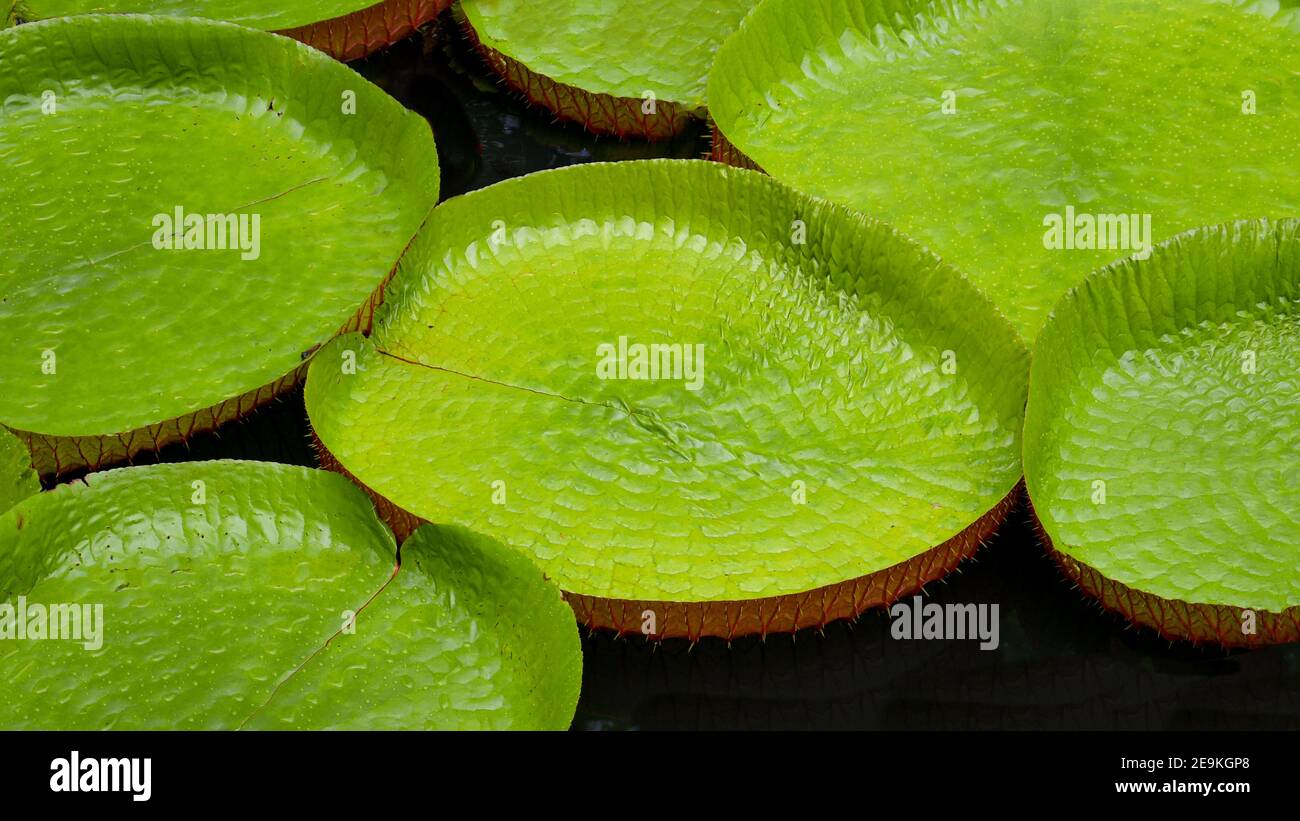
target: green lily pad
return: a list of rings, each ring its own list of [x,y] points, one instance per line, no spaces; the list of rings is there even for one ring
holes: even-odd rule
[[[462,0],[458,7],[470,35],[492,67],[516,90],[565,119],[576,121],[596,132],[660,139],[680,130],[692,114],[703,114],[708,71],[715,51],[758,0],[661,0],[651,3],[634,0],[607,0],[599,4],[567,3],[539,3],[528,0]]]
[[[0,428],[0,514],[26,497],[36,493],[40,490],[39,480],[32,468],[30,453],[20,440],[4,430]]]
[[[893,569],[898,575],[893,591],[919,583],[909,563],[977,523],[1017,486],[1027,354],[1004,319],[955,271],[881,223],[791,191],[762,175],[699,161],[660,160],[584,166],[537,174],[449,201],[436,210],[399,266],[371,337],[343,336],[317,354],[305,396],[316,435],[341,467],[382,498],[423,520],[459,523],[526,551],[570,594],[605,600],[720,605],[704,633],[791,628],[825,620],[827,601],[738,629],[746,602],[806,593]],[[652,367],[635,346],[663,345]]]
[[[20,19],[35,20],[74,15],[109,13],[137,13],[164,16],[216,19],[291,36],[343,60],[357,59],[406,37],[419,26],[430,21],[451,5],[453,0],[286,0],[270,4],[257,0],[21,0],[14,9]]]
[[[1069,574],[1106,605],[1172,636],[1234,644],[1300,639],[1300,378],[1300,220],[1240,222],[1194,230],[1157,247],[1149,260],[1121,262],[1090,277],[1057,307],[1035,346],[1025,433],[1024,474],[1038,516]],[[1244,610],[1255,611],[1256,633],[1243,632]]]
[[[708,96],[711,114],[727,140],[770,174],[802,190],[863,210],[895,225],[968,274],[1007,312],[1023,337],[1033,338],[1060,297],[1087,273],[1187,229],[1236,219],[1300,215],[1300,13],[1295,2],[1213,2],[1202,0],[1044,0],[1036,2],[922,2],[918,0],[771,0],[758,8],[720,50],[711,73]]]
[[[334,473],[255,462],[210,462],[122,469],[89,475],[86,485],[69,485],[27,500],[0,518],[0,629],[0,668],[6,671],[6,695],[0,714],[3,728],[106,729],[299,729],[322,728],[411,729],[566,728],[573,716],[580,684],[581,659],[576,624],[557,590],[519,553],[462,529],[426,527],[406,541],[395,573],[396,544],[361,491]],[[69,618],[52,639],[52,615]],[[36,636],[38,617],[46,620],[44,639]]]
[[[0,33],[0,160],[8,171],[0,177],[0,292],[0,424],[40,436],[47,447],[34,447],[42,473],[108,461],[177,438],[251,407],[294,379],[309,351],[345,326],[353,326],[438,197],[438,166],[429,125],[343,65],[287,39],[215,21],[127,15],[93,15],[26,24]]]

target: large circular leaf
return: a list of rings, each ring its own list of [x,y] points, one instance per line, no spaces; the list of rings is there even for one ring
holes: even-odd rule
[[[1300,215],[1300,13],[1294,1],[1260,3],[1175,0],[1039,0],[1004,2],[924,2],[917,0],[771,0],[761,5],[719,52],[710,76],[709,109],[726,138],[767,172],[809,193],[825,196],[891,222],[970,275],[1007,313],[1025,338],[1035,336],[1055,302],[1090,271],[1192,227],[1235,219]]]
[[[1045,327],[1035,349],[1025,435],[1025,471],[1030,497],[1067,573],[1107,606],[1171,636],[1236,644],[1300,639],[1300,383],[1300,220],[1243,222],[1192,231],[1156,248],[1149,260],[1125,262],[1097,273],[1066,298]]]
[[[540,3],[529,0],[463,0],[458,7],[468,33],[493,69],[531,101],[597,132],[654,139],[667,137],[681,129],[692,115],[704,110],[706,78],[715,51],[758,0],[606,0],[600,3]]]
[[[338,475],[301,468],[250,462],[210,462],[114,470],[30,499],[0,518],[0,668],[7,675],[0,727],[57,729],[566,728],[573,717],[580,681],[581,659],[576,624],[556,589],[519,553],[462,529],[426,527],[405,542],[397,570],[395,542],[363,494]]]
[[[402,39],[449,7],[453,0],[285,0],[269,4],[260,0],[104,0],[22,0],[17,9],[22,19],[32,20],[93,13],[140,13],[164,16],[200,17],[227,21],[291,36],[343,60],[357,59]]]
[[[440,205],[401,263],[371,337],[343,336],[319,353],[309,375],[306,400],[316,433],[332,459],[377,495],[421,519],[464,524],[527,551],[559,583],[589,623],[640,632],[651,619],[656,635],[736,634],[814,625],[879,604],[934,578],[972,550],[996,522],[989,514],[1016,486],[1027,355],[1004,319],[959,274],[890,229],[869,219],[795,193],[761,175],[698,161],[648,161],[569,168],[505,183]]]
[[[0,160],[8,170],[0,178],[0,291],[0,423],[27,434],[43,474],[122,457],[244,412],[292,380],[308,351],[357,319],[438,197],[438,167],[429,125],[345,67],[293,41],[223,23],[190,19],[112,15],[75,17],[25,25],[0,33]]]

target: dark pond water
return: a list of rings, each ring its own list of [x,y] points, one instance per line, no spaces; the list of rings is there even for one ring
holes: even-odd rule
[[[1022,513],[1015,514],[977,561],[927,590],[928,602],[995,603],[1000,606],[1000,648],[982,652],[974,642],[896,641],[884,612],[867,613],[855,623],[765,640],[648,643],[596,634],[584,636],[584,684],[575,729],[762,728],[1293,728],[1300,728],[1300,646],[1231,653],[1171,644],[1103,612],[1066,584],[1045,557]],[[528,173],[577,163],[655,157],[701,157],[708,151],[707,135],[702,127],[669,144],[649,145],[594,138],[528,108],[489,78],[454,29],[443,24],[442,31],[415,37],[353,67],[432,123],[438,141],[444,198]],[[301,396],[297,394],[221,430],[159,454],[163,461],[224,458],[261,459],[315,466]]]

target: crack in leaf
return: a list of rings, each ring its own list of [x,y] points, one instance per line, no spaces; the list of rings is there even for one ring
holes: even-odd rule
[[[377,347],[376,351],[381,355],[408,365],[453,375],[509,389],[519,390],[545,397],[593,407],[598,407],[625,413],[637,427],[664,443],[667,448],[688,462],[695,463],[695,458],[683,445],[680,438],[658,414],[652,411],[633,407],[620,397],[610,402],[593,401],[506,382],[412,360]]]
[[[241,730],[267,708],[286,685],[308,666],[312,661],[325,652],[338,637],[343,634],[346,626],[342,625],[294,668],[280,679],[265,700],[237,725],[236,729]],[[401,569],[401,555],[399,547],[395,556],[395,563],[389,577],[360,607],[353,611],[352,624],[356,624],[363,612],[382,595],[397,577]]]
[[[279,199],[294,192],[330,179],[330,177],[319,177],[293,186],[280,192],[237,207],[226,213],[237,213],[256,206]],[[102,263],[146,246],[151,246],[154,240],[151,238],[98,258],[92,259],[88,258],[84,261],[91,267],[96,267]],[[183,239],[185,230],[179,230],[173,233],[173,239]]]

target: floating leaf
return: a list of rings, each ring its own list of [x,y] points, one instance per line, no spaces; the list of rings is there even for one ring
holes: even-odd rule
[[[1057,307],[1035,346],[1025,436],[1025,469],[1028,492],[1067,575],[1107,607],[1168,636],[1237,645],[1300,640],[1300,377],[1300,220],[1242,222],[1194,230],[1157,247],[1149,260],[1121,262],[1090,277]]]
[[[98,729],[499,729],[564,729],[572,720],[580,684],[581,658],[576,626],[558,591],[518,552],[459,528],[425,527],[405,542],[395,570],[396,545],[363,494],[338,475],[302,468],[251,462],[207,462],[114,470],[27,500],[0,518],[0,655],[6,679],[0,726],[7,728]]]
[[[595,5],[579,3],[539,3],[528,0],[465,0],[458,6],[463,27],[490,67],[526,99],[594,132],[663,140],[684,128],[692,115],[704,113],[707,72],[715,51],[758,0],[662,0],[652,3],[635,0],[612,0]]]
[[[973,279],[1008,314],[1025,339],[1034,337],[1054,304],[1089,272],[1187,229],[1242,218],[1300,216],[1300,11],[1294,2],[1208,2],[1204,0],[1038,0],[1034,2],[924,2],[913,0],[772,0],[758,7],[719,52],[709,82],[709,109],[726,140],[777,179],[881,218],[922,242]]]
[[[164,16],[197,17],[222,20],[290,36],[342,60],[355,60],[401,40],[451,6],[453,0],[386,0],[376,3],[371,0],[283,0],[270,4],[257,0],[55,0],[24,0],[17,7],[23,19],[32,20],[91,13],[140,13]]]
[[[737,635],[821,624],[891,600],[950,569],[995,527],[1017,482],[1027,354],[1004,319],[956,272],[885,225],[791,191],[761,175],[706,162],[662,160],[576,167],[537,174],[449,201],[435,211],[399,267],[371,337],[341,336],[312,363],[305,400],[326,457],[376,494],[399,528],[413,518],[462,524],[526,551],[558,582],[587,623],[656,635]]]
[[[125,15],[93,15],[26,24],[0,33],[0,163],[0,225],[0,423],[23,434],[43,475],[116,461],[239,416],[296,381],[310,352],[341,329],[369,321],[368,303],[438,197],[438,165],[429,126],[345,66],[287,39],[216,21]]]

